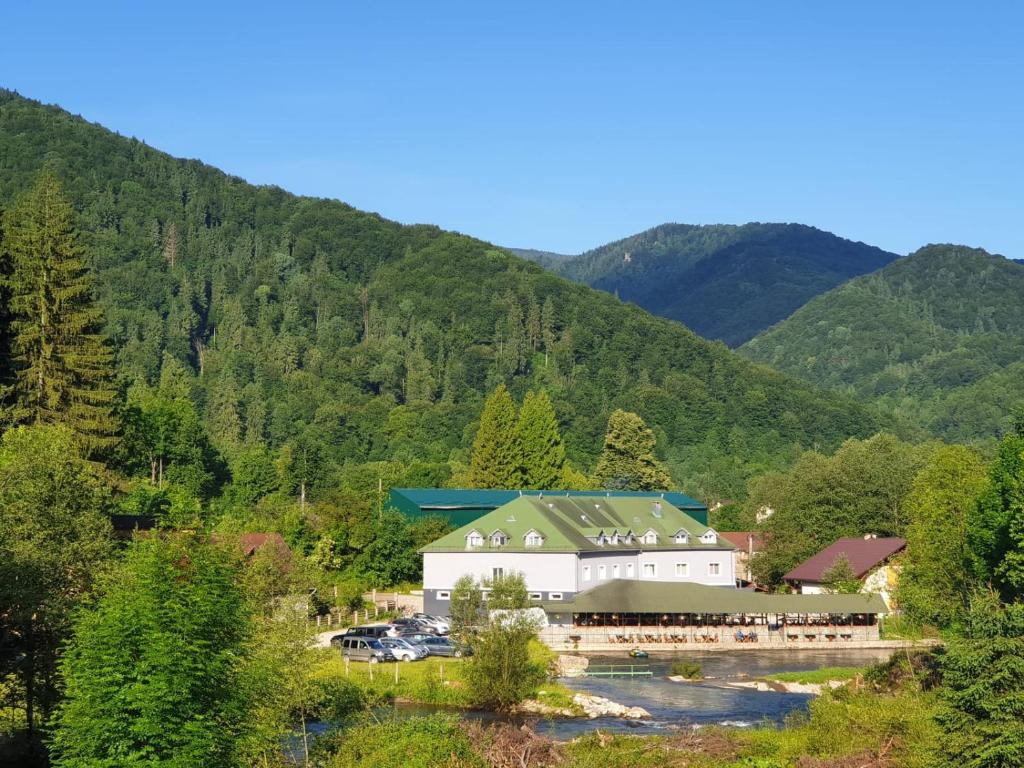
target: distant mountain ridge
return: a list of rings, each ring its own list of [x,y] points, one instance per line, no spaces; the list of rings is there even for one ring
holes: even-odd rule
[[[777,223],[750,223],[742,225],[706,225],[664,224],[573,257],[553,259],[523,251],[517,252],[564,276],[617,295],[622,300],[634,302],[652,313],[682,322],[704,338],[721,340],[734,348],[793,313],[807,301],[853,277],[871,272],[893,261],[898,255],[805,225]]]
[[[958,441],[989,439],[1008,426],[1014,408],[1024,403],[1024,264],[978,249],[949,245],[930,245],[871,274],[850,281],[814,299],[791,316],[742,346],[740,353],[815,384],[859,396],[931,434]]]

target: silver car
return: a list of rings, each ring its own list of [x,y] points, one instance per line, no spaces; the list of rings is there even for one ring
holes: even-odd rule
[[[390,650],[396,660],[407,662],[424,658],[428,655],[428,651],[424,646],[413,643],[403,638],[395,638],[385,637],[380,640],[381,644],[386,648]]]
[[[384,661],[394,661],[395,657],[391,650],[385,647],[380,640],[372,637],[362,636],[346,635],[341,638],[340,646],[343,657],[347,660],[360,661],[365,661],[369,663],[378,663]]]

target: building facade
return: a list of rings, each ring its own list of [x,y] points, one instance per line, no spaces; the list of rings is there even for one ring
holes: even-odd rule
[[[728,588],[736,587],[732,545],[713,530],[661,497],[554,495],[521,495],[421,549],[424,560],[424,608],[427,613],[447,615],[454,583],[466,574],[481,582],[513,572],[522,573],[532,601],[547,603],[569,601],[590,589],[617,580],[696,584]]]

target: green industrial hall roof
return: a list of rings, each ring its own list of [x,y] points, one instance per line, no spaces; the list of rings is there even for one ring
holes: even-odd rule
[[[661,498],[676,507],[685,510],[702,522],[707,523],[707,506],[683,493],[675,491],[573,491],[425,488],[392,488],[389,493],[388,505],[408,515],[448,514],[462,510],[476,511],[494,509],[522,495],[567,496],[606,496],[649,498]]]
[[[420,552],[467,552],[467,538],[474,530],[484,538],[484,545],[470,551],[557,552],[630,552],[654,550],[709,549],[732,550],[733,546],[724,539],[716,539],[715,543],[700,542],[699,537],[711,529],[660,497],[555,495],[522,495],[422,548]],[[594,540],[601,533],[606,537],[632,535],[632,542],[600,543]],[[526,546],[525,537],[533,530],[544,539],[540,545]],[[640,539],[649,530],[657,532],[658,544],[643,544]],[[688,544],[675,543],[673,536],[680,531],[688,533]],[[492,544],[492,535],[499,532],[508,538],[506,543]]]
[[[882,614],[888,612],[885,603],[878,594],[769,594],[728,587],[720,587],[689,583],[660,582],[629,579],[616,579],[578,594],[572,600],[543,603],[543,607],[549,613],[613,613],[683,614],[687,613],[724,614]]]

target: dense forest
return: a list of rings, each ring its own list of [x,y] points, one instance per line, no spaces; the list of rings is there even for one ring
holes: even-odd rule
[[[813,300],[783,322],[744,345],[741,353],[808,381],[876,403],[888,421],[897,420],[918,434],[930,434],[952,441],[979,441],[1007,431],[1013,409],[1024,400],[1024,319],[1020,309],[1024,289],[1024,265],[980,250],[950,245],[930,245],[870,275],[857,278]]]
[[[337,203],[251,186],[197,162],[177,160],[55,109],[4,92],[0,98],[0,671],[0,762],[30,766],[360,767],[386,764],[479,766],[611,765],[795,766],[846,764],[1005,768],[1020,764],[1024,628],[1024,412],[1016,412],[991,461],[970,447],[914,442],[876,431],[877,420],[846,394],[825,392],[747,360],[673,322],[552,274],[486,243],[427,227],[404,227]],[[382,720],[389,704],[402,701],[441,707],[513,710],[531,696],[573,707],[575,692],[548,678],[555,653],[538,643],[526,581],[518,574],[459,579],[452,594],[452,635],[476,652],[373,676],[311,640],[322,626],[369,618],[368,588],[414,586],[421,575],[417,549],[447,529],[439,517],[409,521],[380,503],[387,484],[487,487],[659,489],[676,482],[707,497],[737,492],[748,498],[716,510],[716,528],[760,526],[766,546],[752,561],[761,584],[776,589],[786,569],[838,536],[874,532],[908,537],[897,598],[903,614],[884,628],[900,636],[942,635],[943,647],[901,652],[848,687],[824,695],[784,728],[710,729],[710,750],[699,735],[585,738],[561,745],[522,728],[462,723],[449,714]],[[992,310],[964,338],[1014,340],[1018,323]],[[125,511],[149,519],[152,530],[114,533]],[[1011,302],[1017,272],[982,275],[1005,286],[1000,305]],[[974,303],[963,303],[957,328],[979,315]],[[312,722],[340,724],[332,733],[311,732]]]
[[[791,314],[810,299],[855,276],[874,271],[898,257],[894,254],[803,225],[750,223],[741,226],[665,224],[573,257],[527,251],[518,252],[563,276],[613,293],[623,300],[635,303],[657,315],[680,321],[701,336],[737,346]]]
[[[803,447],[834,446],[849,436],[874,432],[875,420],[846,397],[825,394],[742,359],[678,325],[556,276],[489,244],[427,226],[402,226],[335,201],[297,197],[275,187],[255,187],[196,161],[179,160],[55,108],[4,91],[0,96],[0,205],[9,207],[45,167],[62,182],[74,207],[107,336],[116,354],[117,380],[124,409],[144,409],[158,397],[188,401],[220,464],[206,460],[204,487],[276,461],[290,464],[287,483],[316,493],[325,488],[376,489],[378,477],[407,484],[458,483],[466,468],[469,448],[485,395],[503,382],[518,400],[529,389],[544,389],[552,397],[572,464],[587,472],[595,461],[609,414],[619,406],[638,413],[652,426],[675,483],[706,497],[740,495],[750,474],[789,462]],[[190,473],[169,447],[146,451],[128,440],[122,459],[133,473]]]

